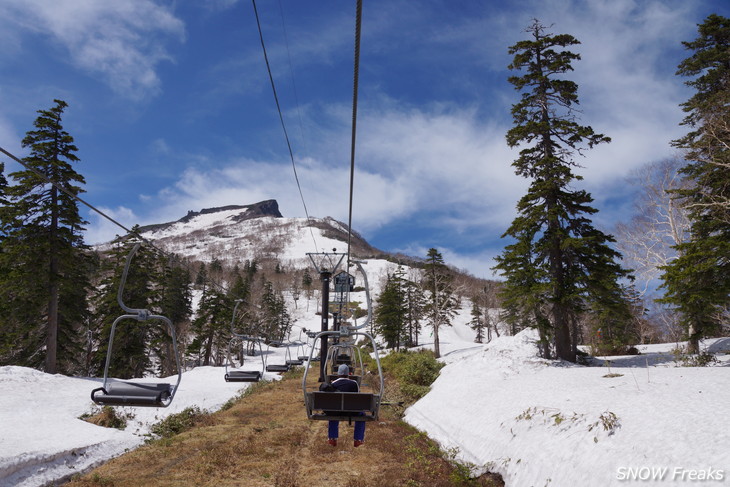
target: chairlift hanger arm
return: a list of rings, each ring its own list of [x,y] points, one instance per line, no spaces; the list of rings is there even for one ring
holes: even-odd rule
[[[95,389],[91,392],[91,400],[100,405],[117,405],[167,407],[172,401],[179,387],[182,377],[182,372],[174,325],[170,319],[162,315],[151,314],[148,310],[131,308],[125,305],[123,301],[123,293],[132,259],[141,245],[137,242],[127,257],[123,271],[117,296],[120,307],[127,313],[115,319],[111,327],[102,387]],[[138,321],[159,320],[163,321],[168,327],[172,343],[178,375],[177,381],[174,386],[167,383],[160,383],[154,384],[119,381],[109,382],[109,370],[114,338],[117,325],[124,319],[134,319]]]
[[[369,286],[367,275],[362,265],[365,261],[355,260],[351,262],[353,262],[357,267],[363,277],[365,293],[366,295],[367,314],[367,318],[365,322],[361,325],[353,327],[351,326],[346,327],[352,330],[356,330],[365,329],[369,326],[372,321],[372,303]]]
[[[319,253],[305,253],[309,257],[316,271],[320,274],[324,272],[328,272],[333,273],[338,269],[347,253],[327,252],[321,252]],[[315,255],[323,256],[322,257],[321,261],[319,266],[314,258]],[[326,259],[328,260],[331,267],[331,269],[326,268],[322,265]],[[332,257],[337,257],[335,256],[341,256],[335,265]]]

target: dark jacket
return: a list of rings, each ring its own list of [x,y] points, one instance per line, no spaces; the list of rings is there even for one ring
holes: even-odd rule
[[[332,382],[332,386],[339,392],[359,392],[359,387],[356,381],[348,378],[341,377]]]

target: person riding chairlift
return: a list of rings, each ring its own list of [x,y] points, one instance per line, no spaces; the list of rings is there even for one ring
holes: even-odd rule
[[[338,378],[330,384],[323,383],[323,386],[331,386],[326,390],[341,392],[359,392],[359,388],[358,383],[354,380],[349,378],[350,370],[348,364],[341,364],[338,368]],[[358,447],[364,443],[365,427],[366,425],[364,421],[355,421],[354,430],[354,447]],[[339,434],[339,421],[334,420],[330,420],[328,427],[328,443],[333,446],[337,446],[337,441]]]

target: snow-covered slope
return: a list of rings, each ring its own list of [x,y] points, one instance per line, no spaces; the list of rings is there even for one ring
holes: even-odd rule
[[[215,259],[225,264],[232,265],[255,259],[259,260],[274,259],[282,264],[300,268],[311,265],[307,253],[336,251],[342,253],[347,249],[347,229],[344,225],[330,218],[286,218],[278,216],[278,208],[275,201],[266,202],[274,205],[275,211],[262,214],[255,209],[261,204],[210,209],[193,212],[175,222],[148,226],[140,229],[142,235],[167,251],[195,260],[210,262]],[[355,235],[354,242],[361,248],[372,250],[366,242]]]
[[[611,367],[585,367],[537,358],[535,331],[527,330],[515,336],[501,337],[486,345],[454,351],[429,394],[406,411],[406,421],[427,433],[446,449],[457,449],[460,460],[474,464],[477,471],[488,470],[501,473],[507,486],[615,486],[653,481],[660,485],[727,484],[730,480],[730,424],[725,416],[730,398],[730,339],[708,340],[704,345],[725,351],[717,367],[677,368],[670,351],[676,344],[641,347],[643,355],[613,358]]]

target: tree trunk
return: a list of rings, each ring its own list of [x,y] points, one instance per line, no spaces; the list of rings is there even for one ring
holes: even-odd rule
[[[434,348],[435,358],[440,358],[440,348],[438,330],[438,325],[434,324],[433,330],[434,334]]]
[[[49,292],[48,319],[46,339],[46,350],[45,371],[50,374],[55,374],[57,371],[57,350],[58,328],[58,302],[59,296],[58,273],[58,246],[56,240],[56,230],[58,226],[58,191],[55,186],[52,186],[51,193],[51,221],[49,231],[49,252],[50,256],[49,267]]]
[[[699,354],[700,350],[699,340],[701,335],[697,331],[697,326],[693,323],[689,325],[688,331],[689,337],[687,347],[687,353],[692,354]]]

